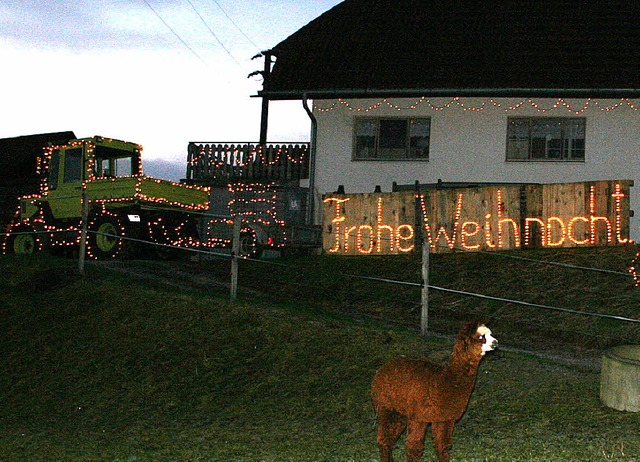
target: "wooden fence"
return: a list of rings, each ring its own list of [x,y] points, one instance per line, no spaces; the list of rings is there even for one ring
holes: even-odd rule
[[[218,185],[236,181],[273,182],[284,183],[297,181],[309,177],[309,143],[270,143],[263,145],[248,143],[224,143],[190,142],[188,146],[187,179],[205,185]]]
[[[431,251],[436,252],[451,250],[495,250],[525,247],[565,247],[624,244],[629,242],[629,193],[632,180],[552,184],[517,184],[439,189],[418,187],[413,191],[405,190],[389,193],[355,194],[331,194],[324,197],[323,229],[324,251],[337,254],[397,254],[417,251],[423,238],[430,244]]]

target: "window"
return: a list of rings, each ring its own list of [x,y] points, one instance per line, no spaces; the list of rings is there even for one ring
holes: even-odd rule
[[[585,128],[586,122],[584,118],[509,118],[507,132],[507,161],[585,161]]]
[[[49,166],[49,178],[48,185],[50,190],[54,190],[57,189],[58,181],[59,168],[60,154],[60,149],[56,149],[52,151]]]
[[[125,150],[102,146],[95,146],[95,174],[99,177],[124,177],[138,174],[137,163],[135,157],[135,153]]]
[[[65,169],[64,174],[64,183],[77,182],[81,181],[82,177],[82,166],[83,148],[75,148],[73,149],[67,149],[65,153],[65,157],[64,166]]]
[[[429,154],[430,130],[430,118],[414,119],[392,118],[357,118],[355,122],[355,137],[354,160],[394,160],[411,159],[428,160]]]

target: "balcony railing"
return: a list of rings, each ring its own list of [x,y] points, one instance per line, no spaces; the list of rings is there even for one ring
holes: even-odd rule
[[[309,143],[269,143],[262,145],[255,143],[244,143],[190,142],[188,146],[187,180],[204,185],[227,184],[231,182],[251,181],[264,182],[292,183],[309,177]]]

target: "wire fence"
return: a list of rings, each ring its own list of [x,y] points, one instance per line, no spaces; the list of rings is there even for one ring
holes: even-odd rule
[[[428,321],[430,330],[450,333],[461,319],[476,318],[498,323],[506,329],[519,331],[520,335],[529,337],[530,343],[545,342],[550,349],[554,344],[569,342],[581,348],[599,348],[623,342],[636,342],[640,335],[640,319],[635,315],[640,298],[634,286],[631,274],[625,270],[635,252],[635,246],[602,248],[596,252],[615,254],[620,270],[526,257],[500,252],[433,255],[430,271]],[[332,263],[343,259],[345,264],[331,274],[322,274],[322,269],[317,268],[318,260],[311,260],[306,267],[302,260],[285,270],[290,274],[269,275],[270,286],[283,285],[279,290],[271,288],[269,293],[283,300],[316,299],[321,304],[358,317],[376,318],[392,324],[397,323],[414,328],[423,323],[422,294],[425,285],[420,280],[421,261],[414,257],[333,257]],[[252,271],[243,267],[241,271],[253,280],[259,281],[262,263],[251,260]],[[387,268],[389,275],[363,274],[367,272],[380,273],[371,267]],[[587,260],[593,249],[581,249]],[[555,252],[562,257],[572,251],[567,249]],[[396,265],[386,265],[385,261],[397,260]],[[398,273],[412,277],[398,278]]]
[[[632,340],[640,335],[640,318],[631,315],[640,298],[633,288],[632,275],[623,268],[611,269],[537,258],[505,252],[486,252],[433,254],[428,269],[431,281],[425,285],[423,261],[416,256],[360,257],[315,257],[279,260],[242,257],[237,252],[176,246],[127,236],[116,236],[122,240],[153,248],[160,248],[201,259],[214,258],[219,262],[206,267],[220,280],[228,279],[231,300],[236,298],[239,284],[241,296],[247,288],[279,301],[297,304],[301,300],[326,309],[332,309],[357,318],[379,319],[392,325],[400,324],[414,328],[424,323],[424,293],[427,288],[431,306],[429,324],[436,330],[450,332],[455,321],[471,317],[480,318],[529,331],[539,329],[543,336],[554,332],[565,338],[571,338],[581,345],[598,347],[618,341]],[[618,264],[635,251],[627,246],[623,253],[616,247],[605,247],[600,252],[619,253]],[[584,289],[585,285],[577,282],[585,278],[597,278],[587,288],[594,287],[594,293]],[[235,261],[235,276],[225,263]],[[5,238],[26,232],[5,233]],[[531,281],[530,273],[543,280]],[[503,294],[495,293],[500,287],[505,289]],[[610,290],[604,291],[595,289],[603,286]],[[100,234],[93,229],[86,232]],[[532,291],[531,284],[539,286]],[[399,273],[410,277],[397,277]],[[550,281],[557,287],[550,287]]]

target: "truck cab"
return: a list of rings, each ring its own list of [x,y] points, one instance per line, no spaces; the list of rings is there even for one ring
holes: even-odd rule
[[[132,178],[141,174],[141,147],[133,143],[99,137],[95,137],[74,141],[64,146],[52,147],[47,160],[49,165],[48,173],[45,177],[47,192],[47,202],[53,216],[58,219],[76,218],[80,216],[82,204],[78,200],[86,182],[104,179]],[[113,180],[112,190],[118,182]]]

